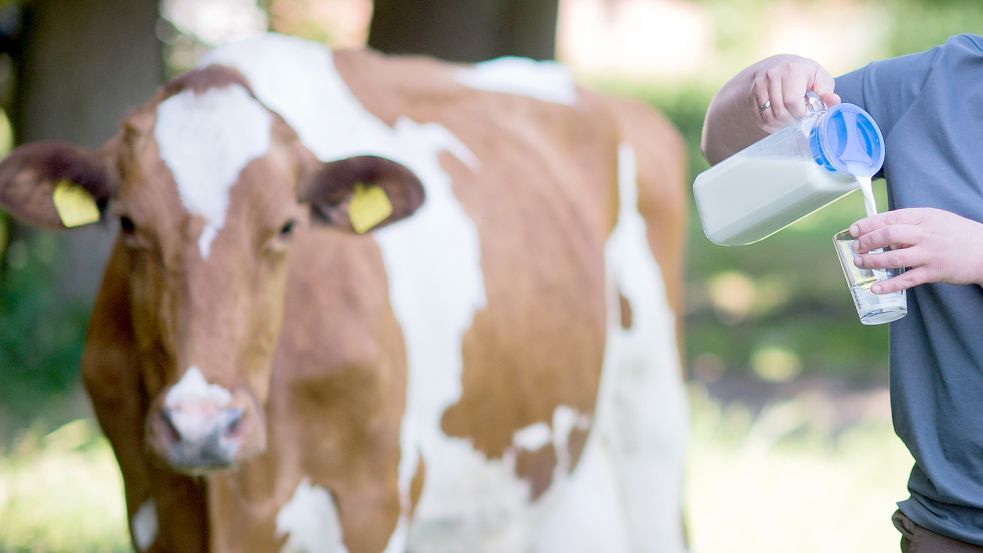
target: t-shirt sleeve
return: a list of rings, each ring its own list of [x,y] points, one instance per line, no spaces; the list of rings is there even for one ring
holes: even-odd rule
[[[917,98],[937,59],[945,47],[940,46],[930,50],[872,63],[862,68],[836,78],[836,92],[844,102],[856,104],[872,115],[885,136],[889,134],[896,123]]]

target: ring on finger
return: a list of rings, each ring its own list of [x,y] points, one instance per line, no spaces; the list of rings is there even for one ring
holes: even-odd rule
[[[758,106],[759,112],[763,112],[771,107],[771,102],[772,101],[768,100],[762,104]]]

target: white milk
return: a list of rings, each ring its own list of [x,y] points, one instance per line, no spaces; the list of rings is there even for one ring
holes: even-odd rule
[[[809,159],[781,157],[750,156],[740,152],[698,176],[694,184],[694,194],[705,234],[712,242],[723,245],[743,245],[761,240],[857,188],[859,180],[848,174],[830,172]]]
[[[856,180],[863,196],[866,215],[869,217],[877,214],[877,209],[872,187],[872,181],[871,177],[861,177],[857,176]]]

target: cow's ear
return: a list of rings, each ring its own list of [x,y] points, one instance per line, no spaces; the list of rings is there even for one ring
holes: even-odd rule
[[[116,188],[117,177],[105,151],[93,151],[62,143],[32,143],[17,148],[0,163],[0,207],[28,224],[64,229],[95,223],[101,219],[106,207]]]
[[[300,187],[300,201],[310,204],[314,220],[361,234],[402,219],[412,214],[424,202],[424,189],[419,179],[406,167],[389,159],[373,156],[359,156],[320,164]]]

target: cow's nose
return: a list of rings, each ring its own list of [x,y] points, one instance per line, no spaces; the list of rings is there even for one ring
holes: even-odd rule
[[[180,470],[196,472],[222,468],[234,465],[241,450],[244,412],[242,408],[236,407],[217,408],[198,405],[182,405],[162,408],[159,413],[165,432],[161,433],[161,452],[170,464]]]
[[[238,430],[243,416],[243,409],[236,407],[230,407],[211,411],[211,413],[193,410],[187,410],[179,408],[162,408],[161,417],[173,434],[175,441],[196,442],[207,440],[229,438],[234,437]]]

